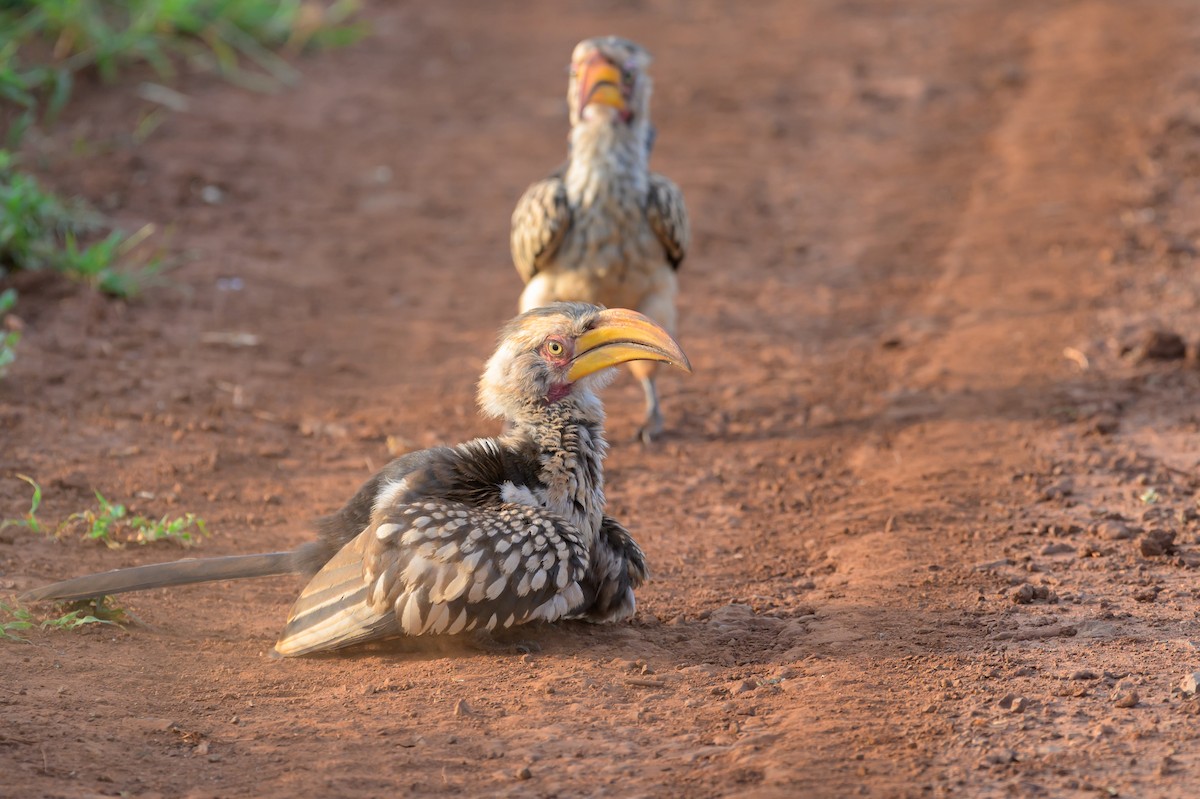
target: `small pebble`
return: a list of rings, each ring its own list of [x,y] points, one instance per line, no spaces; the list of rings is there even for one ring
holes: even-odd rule
[[[531,779],[532,773],[528,766],[524,766],[518,770],[515,775],[517,779],[522,781]]]
[[[1141,554],[1147,557],[1154,557],[1169,554],[1175,550],[1175,532],[1168,530],[1152,530],[1142,537],[1138,543]]]
[[[1074,488],[1073,481],[1066,479],[1056,482],[1046,487],[1040,492],[1039,497],[1040,501],[1051,501],[1064,498],[1072,495]]]
[[[1094,529],[1095,533],[1105,540],[1124,540],[1134,538],[1137,531],[1121,521],[1113,520],[1104,520],[1097,524]]]
[[[1133,598],[1139,602],[1147,603],[1156,601],[1160,588],[1157,586],[1148,586],[1138,590],[1133,594]]]
[[[1196,671],[1183,677],[1180,683],[1179,687],[1182,693],[1187,696],[1195,696],[1200,688],[1200,671]]]
[[[1186,342],[1177,332],[1165,330],[1152,330],[1146,332],[1140,342],[1132,348],[1132,354],[1135,360],[1139,362],[1147,360],[1176,360],[1186,358]]]
[[[1024,583],[1014,590],[1010,596],[1013,602],[1017,604],[1030,604],[1037,601],[1043,601],[1052,604],[1057,603],[1058,598],[1055,593],[1045,586],[1036,586],[1028,583]]]
[[[1017,756],[1015,750],[1004,748],[999,748],[991,751],[985,756],[985,763],[989,765],[1004,765],[1017,761]]]
[[[1130,690],[1128,691],[1121,691],[1116,693],[1113,700],[1116,707],[1121,708],[1131,708],[1136,706],[1140,702],[1140,697],[1136,691]]]

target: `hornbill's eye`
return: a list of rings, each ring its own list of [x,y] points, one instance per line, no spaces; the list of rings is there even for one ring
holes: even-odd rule
[[[560,356],[565,352],[565,348],[563,344],[556,340],[548,340],[544,346],[545,351],[550,355],[556,357]]]

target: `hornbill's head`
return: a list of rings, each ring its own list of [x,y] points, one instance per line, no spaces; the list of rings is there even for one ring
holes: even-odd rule
[[[555,304],[530,310],[516,317],[503,328],[496,351],[489,360],[479,385],[479,405],[486,414],[517,422],[532,410],[569,403],[584,409],[595,404],[595,392],[611,379],[612,367],[634,360],[661,361],[691,372],[688,359],[679,346],[664,329],[640,313],[623,309],[605,309],[591,304],[571,302]]]
[[[651,81],[647,71],[652,59],[646,50],[634,42],[615,36],[604,36],[584,40],[575,47],[571,58],[568,100],[572,128],[582,121],[600,120],[615,125],[631,126],[636,123],[648,122]]]

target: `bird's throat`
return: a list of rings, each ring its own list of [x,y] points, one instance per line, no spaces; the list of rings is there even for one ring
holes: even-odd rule
[[[571,132],[570,156],[565,177],[569,196],[574,204],[587,204],[598,200],[621,185],[628,184],[628,189],[639,195],[644,194],[648,180],[648,156],[645,145],[646,133],[642,125],[612,124],[608,119],[585,120],[576,125]]]
[[[605,505],[603,461],[608,450],[603,431],[603,412],[597,407],[578,407],[573,400],[540,407],[526,419],[514,421],[515,427],[508,435],[515,439],[525,439],[536,453],[539,464],[539,479],[545,487],[546,507],[568,519],[590,541],[597,533]]]

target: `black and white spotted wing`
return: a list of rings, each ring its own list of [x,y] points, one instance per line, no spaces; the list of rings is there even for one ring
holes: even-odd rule
[[[518,202],[512,216],[510,239],[510,248],[513,261],[523,281],[527,283],[540,271],[552,262],[572,222],[573,215],[565,184],[560,173],[556,173],[550,177],[530,185]]]
[[[646,201],[646,216],[651,228],[662,245],[669,263],[673,269],[678,269],[686,254],[690,241],[690,224],[682,194],[678,186],[669,179],[659,173],[650,173],[649,188]]]
[[[378,509],[370,526],[340,552],[313,578],[293,607],[276,649],[282,655],[297,655],[395,635],[447,634],[509,627],[537,620],[551,621],[575,614],[585,601],[581,583],[587,571],[589,554],[575,527],[543,509],[509,502],[486,507],[445,500],[419,500]]]

